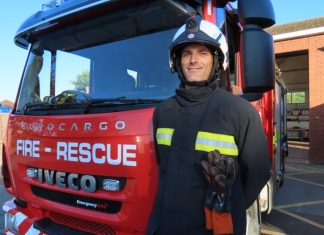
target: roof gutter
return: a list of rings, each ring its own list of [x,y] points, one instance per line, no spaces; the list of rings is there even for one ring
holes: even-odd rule
[[[322,34],[324,34],[324,27],[318,27],[320,28],[315,28],[299,31],[287,33],[275,35],[273,35],[273,39],[275,42],[289,39],[293,39],[300,38],[308,36],[312,36]]]
[[[59,19],[65,16],[71,15],[80,11],[85,10],[88,8],[96,6],[106,2],[111,2],[117,0],[80,0],[78,1],[66,1],[58,7],[52,8],[44,11],[40,11],[31,16],[21,25],[16,34],[14,38],[15,44],[21,48],[28,49],[30,43],[27,39],[29,34],[33,31],[46,28],[56,24]]]

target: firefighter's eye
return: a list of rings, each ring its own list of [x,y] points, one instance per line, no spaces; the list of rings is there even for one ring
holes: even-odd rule
[[[187,52],[183,53],[182,52],[182,57],[185,57],[189,55],[189,53]]]

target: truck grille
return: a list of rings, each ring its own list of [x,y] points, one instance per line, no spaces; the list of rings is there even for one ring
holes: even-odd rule
[[[54,212],[49,212],[49,217],[45,217],[41,219],[34,222],[33,227],[45,234],[66,235],[64,234],[75,235],[116,235],[115,231],[109,226],[104,224],[88,221],[82,219],[78,219],[73,217]]]
[[[71,206],[85,209],[100,212],[111,214],[115,214],[119,212],[121,208],[122,204],[121,202],[109,200],[100,199],[89,197],[76,195],[57,191],[43,188],[37,186],[31,185],[31,190],[34,195],[41,198],[51,201]]]
[[[99,223],[89,221],[72,217],[51,211],[49,214],[49,218],[55,223],[65,225],[65,226],[70,227],[93,234],[98,234],[113,235],[116,233],[115,232],[112,228],[107,225]]]

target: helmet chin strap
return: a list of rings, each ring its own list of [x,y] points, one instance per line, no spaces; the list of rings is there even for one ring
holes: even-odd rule
[[[180,81],[183,85],[194,86],[202,87],[205,86],[207,87],[208,86],[216,81],[218,74],[218,62],[217,64],[218,58],[216,54],[214,57],[214,61],[209,78],[207,80],[195,82],[191,82],[185,79],[184,75],[179,62],[177,63],[176,64],[178,75],[178,77]]]

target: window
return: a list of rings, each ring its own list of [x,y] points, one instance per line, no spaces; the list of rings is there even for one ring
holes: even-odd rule
[[[305,98],[305,92],[289,92],[291,93],[287,93],[287,103],[293,103],[291,104],[300,103],[305,103],[306,99]]]
[[[189,16],[177,14],[160,7],[159,1],[148,1],[151,3],[145,3],[145,12],[137,3],[124,8],[116,9],[79,20],[72,21],[61,27],[48,28],[38,33],[31,47],[19,92],[18,105],[15,113],[26,115],[63,115],[114,112],[134,109],[152,106],[175,94],[175,90],[179,87],[180,82],[176,73],[172,74],[169,63],[168,52],[171,41],[179,26],[185,23]]]

